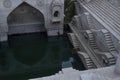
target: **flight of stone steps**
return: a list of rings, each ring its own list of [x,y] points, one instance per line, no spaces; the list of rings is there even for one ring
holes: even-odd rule
[[[94,27],[92,20],[92,16],[87,12],[84,14],[86,14],[88,23],[89,28],[93,28],[94,30],[93,26]]]
[[[116,51],[116,49],[113,42],[110,34],[109,31],[108,31],[104,29],[102,29],[102,34],[103,32],[106,42],[107,46],[111,53],[111,51]]]
[[[105,56],[104,60],[103,58],[105,65],[106,63],[106,66],[114,65],[116,63],[116,59],[115,58],[111,53],[107,52],[104,53]]]
[[[71,44],[72,42],[73,47],[77,49],[78,47],[79,49],[79,43],[77,39],[74,34],[75,33],[68,33],[68,37],[69,37]]]
[[[88,56],[88,54],[82,52],[77,52],[78,55],[82,59],[83,62],[85,67],[86,66],[86,69],[93,69],[93,68],[96,68],[95,64],[93,62],[90,57]],[[77,40],[74,34],[74,33],[68,33],[68,35],[71,42],[75,48],[79,48],[79,45]],[[95,47],[93,43],[92,46]],[[92,40],[91,41],[92,41]],[[92,42],[91,42],[92,43]]]
[[[96,68],[95,64],[93,62],[90,57],[89,57],[87,53],[82,52],[78,51],[80,52],[77,52],[79,57],[80,57],[83,62],[83,63],[86,68],[87,69],[91,69]]]
[[[90,30],[86,30],[86,32],[88,36],[90,46],[94,48],[92,49],[98,49],[98,48],[95,42],[96,42],[94,35]]]
[[[115,64],[116,63],[116,59],[115,58],[117,54],[117,51],[115,47],[110,34],[109,31],[105,30],[107,29],[102,29],[102,32],[104,35],[107,46],[109,50],[113,56],[113,57],[109,59],[111,61],[108,61],[112,64]]]
[[[113,57],[112,57],[108,59],[109,63],[109,65],[113,65],[116,64],[116,59]]]
[[[110,35],[109,32],[104,29],[103,28],[103,32],[105,35],[106,45],[107,43],[109,50],[110,48],[110,52],[114,51],[113,55],[114,54],[115,54],[116,49],[115,48]],[[89,42],[91,46],[95,49],[95,52],[97,50],[96,54],[97,52],[98,54],[98,48],[95,42],[95,39],[93,33],[89,30],[85,31],[87,32],[89,38]],[[116,60],[114,56],[110,53],[106,53],[104,54],[106,57],[107,63],[106,61],[107,65],[112,65],[116,63]],[[100,53],[102,53],[101,51]]]
[[[119,9],[115,7],[111,4],[105,0],[93,0],[88,3],[80,2],[79,0],[77,0],[93,17],[99,22],[108,30],[119,40],[120,38],[120,10]]]

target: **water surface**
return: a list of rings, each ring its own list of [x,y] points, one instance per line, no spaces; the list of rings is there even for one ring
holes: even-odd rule
[[[19,35],[9,36],[9,40],[8,43],[0,43],[2,44],[0,50],[0,58],[1,56],[0,64],[1,62],[0,69],[0,76],[5,79],[12,80],[21,80],[38,77],[41,77],[55,74],[63,68],[72,67],[77,69],[82,70],[84,69],[83,64],[79,61],[78,60],[76,61],[72,56],[72,46],[69,41],[66,35],[53,37],[48,37],[44,34],[40,33],[36,33],[32,34],[27,34]],[[6,46],[8,47],[5,47]]]

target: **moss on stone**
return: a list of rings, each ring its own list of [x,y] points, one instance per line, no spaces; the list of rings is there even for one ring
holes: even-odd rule
[[[70,0],[65,0],[65,16],[64,20],[65,24],[69,23],[74,15],[75,9],[74,3]]]

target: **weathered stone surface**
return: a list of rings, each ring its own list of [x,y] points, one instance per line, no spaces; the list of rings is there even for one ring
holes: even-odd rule
[[[4,41],[8,39],[7,38],[8,33],[10,34],[25,33],[38,32],[43,31],[44,27],[45,28],[47,33],[48,33],[49,36],[53,36],[57,35],[58,31],[61,34],[63,34],[63,28],[64,12],[64,0],[2,0],[1,2],[0,0],[0,4],[3,4],[1,5],[0,6],[0,41]],[[36,24],[39,19],[43,19],[44,16],[44,23],[42,27],[42,25],[37,26],[37,24]],[[42,14],[43,16],[42,18],[41,16],[37,18],[34,17],[40,14],[36,14],[35,10],[36,10]],[[56,19],[60,21],[56,23],[52,22],[52,20],[53,20]],[[57,16],[54,15],[55,11],[57,11],[59,15]],[[11,21],[11,18],[15,18],[15,20],[12,20],[11,24],[9,24],[9,21]],[[30,24],[34,24],[35,25],[30,25]],[[18,9],[16,8],[21,7]],[[27,4],[25,5],[22,4]],[[38,27],[40,26],[40,28]],[[57,4],[54,4],[55,3]],[[26,19],[23,19],[24,18]],[[21,26],[23,27],[20,27]]]
[[[5,8],[9,8],[13,5],[12,4],[11,0],[4,0],[3,3],[3,4]]]
[[[117,60],[117,62],[115,68],[115,73],[119,74],[120,76],[120,55],[119,53]]]
[[[81,80],[112,80],[112,78],[105,77],[103,76],[97,75],[93,73],[89,73],[81,75]]]
[[[113,6],[114,4],[114,6],[119,8],[120,6],[120,0],[108,0]]]
[[[114,73],[114,66],[110,66],[112,67],[101,68],[99,69],[95,69],[83,71],[78,71],[71,68],[67,68],[62,71],[62,73],[50,76],[41,78],[31,79],[29,80],[120,80],[120,76]]]

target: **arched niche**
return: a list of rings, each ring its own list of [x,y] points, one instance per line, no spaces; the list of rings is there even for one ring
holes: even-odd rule
[[[9,35],[14,34],[28,33],[39,32],[46,32],[45,24],[44,15],[38,10],[27,3],[25,2],[24,2],[17,7],[9,14],[7,18],[8,28],[8,33]]]

